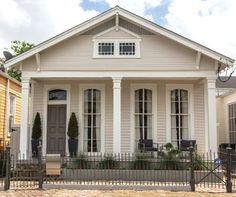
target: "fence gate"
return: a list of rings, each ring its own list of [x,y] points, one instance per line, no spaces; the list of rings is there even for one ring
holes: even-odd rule
[[[191,190],[195,190],[195,185],[198,187],[209,188],[213,188],[226,190],[228,192],[232,192],[232,184],[231,180],[232,172],[232,159],[231,161],[232,155],[231,150],[228,150],[223,152],[221,150],[217,155],[212,153],[206,154],[200,157],[200,156],[192,153],[193,165],[192,167],[193,171],[191,179],[192,180],[192,184],[194,184],[194,189]]]

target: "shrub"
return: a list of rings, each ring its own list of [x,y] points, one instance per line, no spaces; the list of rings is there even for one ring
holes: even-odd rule
[[[130,168],[137,170],[146,170],[151,169],[151,163],[148,159],[148,156],[144,154],[137,154],[135,157],[135,159],[132,164],[132,167]]]
[[[39,112],[37,112],[35,118],[33,125],[32,132],[32,139],[40,139],[42,135],[41,121]]]
[[[160,159],[161,159],[159,164],[157,165],[157,169],[162,170],[181,170],[186,169],[186,167],[181,160],[179,156],[181,152],[177,149],[170,143],[168,143],[164,145],[165,149],[165,150],[160,151],[159,154]]]
[[[108,156],[110,155],[106,156],[105,157],[99,164],[99,168],[102,169],[115,169],[119,168],[119,162],[112,156]]]
[[[78,157],[74,159],[76,160],[74,161],[76,165],[76,168],[81,169],[88,169],[89,167],[89,162],[87,156],[82,153],[80,153]]]
[[[72,112],[69,122],[68,126],[68,130],[67,134],[70,138],[71,139],[75,139],[77,138],[79,134],[78,129],[78,122],[76,116],[74,112]]]

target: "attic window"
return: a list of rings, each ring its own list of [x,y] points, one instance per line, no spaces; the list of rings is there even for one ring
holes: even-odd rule
[[[107,39],[101,40],[97,39],[95,40],[94,41],[94,50],[93,57],[96,58],[140,58],[140,39],[120,39],[112,40],[114,39],[105,40]]]
[[[133,42],[128,42],[130,43],[124,42],[120,43],[119,44],[119,54],[122,55],[135,55],[135,43]]]
[[[101,42],[103,43],[99,43],[98,46],[98,54],[101,55],[114,55],[114,43],[106,42]]]

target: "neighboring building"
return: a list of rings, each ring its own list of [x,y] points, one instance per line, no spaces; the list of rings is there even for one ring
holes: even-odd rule
[[[217,151],[216,105],[215,87],[216,73],[219,63],[223,66],[232,65],[234,60],[153,23],[117,6],[36,46],[32,49],[6,62],[6,66],[22,69],[22,116],[20,138],[20,152],[25,153],[30,152],[30,143],[31,129],[28,129],[29,113],[32,118],[38,111],[42,117],[43,141],[43,153],[63,153],[67,152],[67,128],[69,118],[72,112],[76,113],[79,123],[79,151],[90,152],[133,152],[137,150],[137,143],[139,139],[151,139],[160,144],[170,142],[177,146],[184,139],[196,139],[199,152],[211,151]],[[29,100],[30,90],[32,96]]]
[[[0,150],[3,150],[8,143],[9,143],[10,137],[11,127],[15,125],[16,124],[20,124],[21,108],[21,83],[14,79],[10,77],[5,73],[1,71],[0,72]]]
[[[222,82],[218,80],[216,81],[217,93],[217,124],[218,138],[219,144],[224,143],[231,143],[236,144],[236,77],[232,76],[227,82]]]

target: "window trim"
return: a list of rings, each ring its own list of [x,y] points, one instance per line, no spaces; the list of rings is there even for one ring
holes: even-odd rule
[[[104,39],[94,39],[93,42],[93,58],[132,58],[141,58],[140,53],[140,43],[141,39],[133,38],[135,39],[129,38],[106,38],[108,39],[102,38]],[[99,43],[103,43],[102,42],[110,43],[114,43],[114,55],[99,55],[98,52],[98,47]],[[135,55],[120,55],[119,48],[120,43],[125,43],[123,42],[128,43],[135,43]]]
[[[157,129],[158,120],[157,119],[157,84],[153,83],[134,83],[130,85],[130,120],[131,118],[130,125],[131,136],[130,151],[133,152],[135,151],[136,144],[135,146],[135,133],[136,135],[135,126],[135,90],[142,89],[147,89],[152,90],[152,129],[152,134],[153,142],[156,143],[158,142]]]
[[[78,104],[79,110],[78,108],[79,113],[79,117],[78,121],[80,126],[79,127],[79,134],[80,132],[79,139],[80,143],[79,144],[79,150],[84,151],[85,153],[84,146],[84,104],[84,90],[89,89],[97,89],[101,91],[101,120],[100,143],[100,152],[86,152],[89,154],[104,153],[105,151],[105,84],[79,84],[79,89],[78,94],[79,102],[78,100],[79,106]]]
[[[189,128],[188,133],[189,139],[195,139],[194,126],[194,105],[193,88],[193,84],[166,84],[166,143],[170,142],[171,144],[171,91],[177,89],[183,89],[188,91],[188,113],[189,117],[188,122]]]

